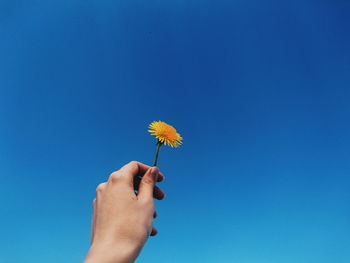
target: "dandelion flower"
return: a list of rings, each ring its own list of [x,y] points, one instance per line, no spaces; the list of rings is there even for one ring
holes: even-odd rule
[[[153,121],[149,126],[149,128],[148,132],[149,132],[157,138],[157,148],[156,157],[154,162],[154,166],[156,166],[160,147],[164,144],[164,145],[168,145],[172,147],[177,147],[181,145],[183,139],[173,126],[161,121]]]
[[[176,129],[172,126],[164,122],[160,121],[153,121],[149,126],[150,131],[149,129],[148,131],[152,134],[150,135],[155,135],[158,140],[159,141],[163,144],[168,145],[172,147],[177,147],[181,145],[182,138],[179,133],[177,133]]]

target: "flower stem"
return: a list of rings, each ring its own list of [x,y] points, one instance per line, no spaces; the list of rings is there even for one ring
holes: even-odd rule
[[[154,162],[154,166],[157,166],[158,157],[160,149],[160,147],[161,147],[163,143],[159,141],[157,143],[157,149],[155,158]]]

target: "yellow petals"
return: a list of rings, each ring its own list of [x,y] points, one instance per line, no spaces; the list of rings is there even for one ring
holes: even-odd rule
[[[183,139],[173,126],[161,121],[154,121],[149,125],[149,129],[148,132],[149,132],[157,138],[159,142],[163,144],[168,145],[172,147],[177,147],[181,145]]]

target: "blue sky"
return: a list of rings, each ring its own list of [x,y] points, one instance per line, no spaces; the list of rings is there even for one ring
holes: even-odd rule
[[[91,204],[97,184],[107,179],[110,173],[131,160],[152,164],[155,149],[154,140],[147,132],[147,125],[154,120],[162,120],[174,125],[184,138],[184,146],[178,149],[162,148],[158,165],[167,177],[162,186],[168,195],[164,201],[156,201],[158,216],[155,222],[160,234],[149,240],[138,262],[311,263],[350,263],[350,177],[350,126],[349,122],[350,106],[350,1],[271,1],[192,1],[91,0],[33,1],[8,1],[0,1],[0,170],[2,207],[0,221],[1,242],[0,263],[35,263],[81,262],[89,247]]]

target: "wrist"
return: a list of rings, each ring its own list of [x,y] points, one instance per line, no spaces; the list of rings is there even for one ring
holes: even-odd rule
[[[141,250],[129,245],[113,244],[92,244],[85,260],[83,263],[133,263],[136,259],[140,251]]]

